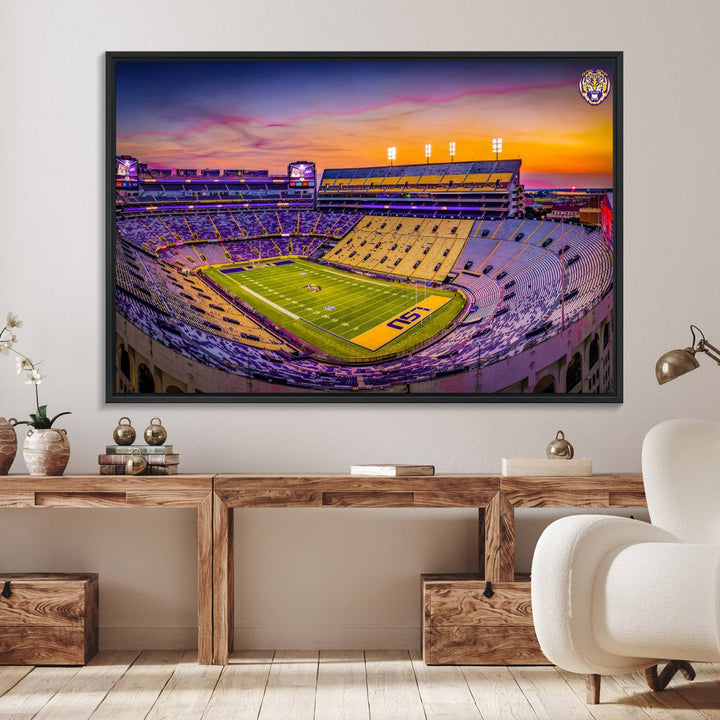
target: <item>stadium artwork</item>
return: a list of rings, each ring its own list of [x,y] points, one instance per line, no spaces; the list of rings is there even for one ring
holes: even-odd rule
[[[108,53],[107,58],[107,401],[366,401],[621,402],[622,53]]]

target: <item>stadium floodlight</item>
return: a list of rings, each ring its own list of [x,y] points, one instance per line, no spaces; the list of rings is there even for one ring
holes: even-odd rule
[[[493,144],[493,151],[496,156],[496,161],[498,160],[498,156],[502,151],[502,142],[503,142],[502,138],[493,138],[492,142]]]
[[[429,143],[425,145],[425,153],[426,161],[429,165],[429,161],[431,156],[432,148],[431,143],[430,145]]]
[[[449,152],[451,160],[451,162],[454,162],[455,152],[456,148],[456,144],[454,140],[449,143]]]
[[[397,149],[394,145],[393,147],[388,147],[387,150],[387,156],[391,166],[392,166],[393,161],[397,159]]]

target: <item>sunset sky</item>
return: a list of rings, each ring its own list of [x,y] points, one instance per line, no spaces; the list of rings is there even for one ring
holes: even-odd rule
[[[591,106],[578,94],[578,78],[588,67],[598,67],[612,74],[609,64],[576,59],[508,60],[276,60],[251,60],[219,62],[117,61],[117,153],[132,155],[154,167],[266,169],[273,173],[285,173],[290,160],[316,161],[319,175],[324,168],[387,165],[387,147],[397,146],[397,164],[425,163],[424,144],[432,143],[432,162],[449,162],[448,141],[456,141],[456,161],[492,159],[491,138],[503,137],[503,159],[522,158],[521,179],[527,189],[561,187],[612,187],[612,93],[600,106]]]

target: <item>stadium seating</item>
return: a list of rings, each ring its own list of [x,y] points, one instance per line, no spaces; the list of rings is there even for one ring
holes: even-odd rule
[[[116,267],[118,286],[129,295],[184,324],[208,332],[222,335],[237,342],[247,343],[266,348],[274,348],[284,345],[262,327],[251,320],[218,294],[210,290],[198,277],[184,275],[175,264],[156,260],[137,251],[128,245],[118,241],[116,245]]]
[[[193,239],[198,240],[212,240],[220,237],[219,232],[209,215],[188,215],[185,217],[187,224],[190,229]]]
[[[189,242],[193,240],[192,234],[187,220],[185,216],[177,216],[169,215],[162,219],[173,237],[180,242]]]
[[[539,234],[538,244],[515,242],[522,221],[507,220],[503,222],[482,223],[481,227],[491,231],[485,238],[479,236],[475,227],[455,270],[460,272],[453,282],[477,299],[478,310],[465,318],[464,323],[481,321],[481,326],[491,330],[477,343],[484,357],[495,360],[518,353],[557,332],[564,316],[566,326],[586,314],[612,287],[612,260],[600,231],[548,222],[524,221],[530,236]],[[571,254],[579,258],[574,264],[566,265],[557,250],[557,244],[564,243],[571,248]],[[497,295],[500,299],[492,314],[487,312]],[[462,270],[467,262],[472,262],[473,271]],[[556,238],[543,249],[543,239]],[[538,329],[544,330],[528,339],[527,334]],[[487,287],[490,282],[495,284],[495,293]],[[479,276],[485,280],[478,284]]]
[[[250,202],[274,198],[279,199],[287,194],[287,189],[278,187],[271,177],[233,182],[200,182],[196,180],[190,183],[174,181],[150,181],[146,179],[141,181],[139,194],[124,198],[129,205],[144,205],[149,203],[178,202],[189,202],[245,200]]]
[[[262,235],[278,235],[282,233],[282,229],[281,224],[276,212],[258,212],[254,214],[262,229]]]
[[[287,350],[291,349],[212,290],[203,286],[199,278],[182,274],[204,266],[294,255],[308,256],[317,251],[324,238],[344,233],[358,220],[359,216],[282,211],[284,212],[191,214],[120,218],[117,223],[119,238],[116,244],[116,266],[117,288],[131,297],[174,319],[179,325],[214,335],[220,335],[237,343],[253,345],[267,349],[282,346]]]
[[[214,214],[212,218],[214,224],[223,239],[228,240],[239,239],[247,237],[246,233],[238,224],[231,213],[223,213],[221,214]]]
[[[472,305],[471,310],[463,320],[465,324],[481,321],[492,315],[499,306],[502,296],[502,287],[497,283],[481,273],[463,272],[453,283],[462,289],[470,299]]]
[[[117,221],[117,228],[122,239],[149,252],[155,252],[169,245],[218,240],[234,240],[244,238],[257,238],[282,235],[323,236],[330,238],[342,237],[360,218],[359,214],[324,213],[311,211],[276,211],[270,212],[226,212],[171,214],[165,213],[161,216],[146,214],[142,216],[120,217]]]
[[[360,388],[382,389],[409,382],[420,382],[517,355],[559,332],[564,314],[566,326],[589,313],[612,287],[613,260],[601,232],[577,225],[517,218],[493,220],[458,220],[294,210],[232,212],[220,210],[203,213],[150,213],[118,218],[116,247],[117,309],[128,320],[158,342],[180,354],[221,370],[278,383],[320,390],[348,391]],[[366,365],[329,365],[301,350],[289,336],[271,328],[203,280],[196,270],[205,266],[290,256],[300,255],[378,275],[408,278],[424,283],[444,283],[461,291],[468,299],[465,310],[442,337],[406,356]],[[453,163],[437,169],[418,166],[416,182],[467,182],[473,163]],[[361,176],[328,177],[327,181],[362,179],[364,186],[386,180],[397,183],[403,175],[391,168]],[[470,182],[505,182],[506,170],[500,166]]]
[[[520,162],[516,160],[499,160],[458,163],[435,163],[420,165],[393,166],[365,168],[331,169],[325,170],[320,185],[320,192],[338,193],[378,191],[399,188],[447,189],[451,186],[458,189],[506,187],[518,177]]]
[[[380,274],[415,279],[423,281],[443,281],[460,253],[472,225],[471,220],[440,220],[394,216],[383,216],[365,215],[350,233],[323,257],[329,262],[348,267],[354,267]]]

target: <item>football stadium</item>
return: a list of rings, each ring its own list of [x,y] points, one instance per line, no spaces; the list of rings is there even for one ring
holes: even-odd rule
[[[161,177],[133,158],[118,158],[118,164],[131,163],[130,177],[123,172],[116,208],[117,383],[120,392],[289,392],[295,389],[341,392],[611,392],[613,248],[611,193],[601,197],[603,224],[527,219],[520,160],[330,169],[317,180],[312,162],[291,162],[286,175],[200,176],[195,169]]]
[[[383,59],[322,57],[306,61],[258,58],[216,63],[134,61],[117,63],[111,144],[114,167],[110,238],[114,285],[111,326],[113,399],[142,394],[266,398],[303,395],[454,397],[612,395],[616,394],[614,189],[615,129],[609,75],[583,59],[508,61],[478,58]],[[587,75],[604,77],[603,92],[582,86]],[[492,131],[499,125],[507,127],[505,142]]]

